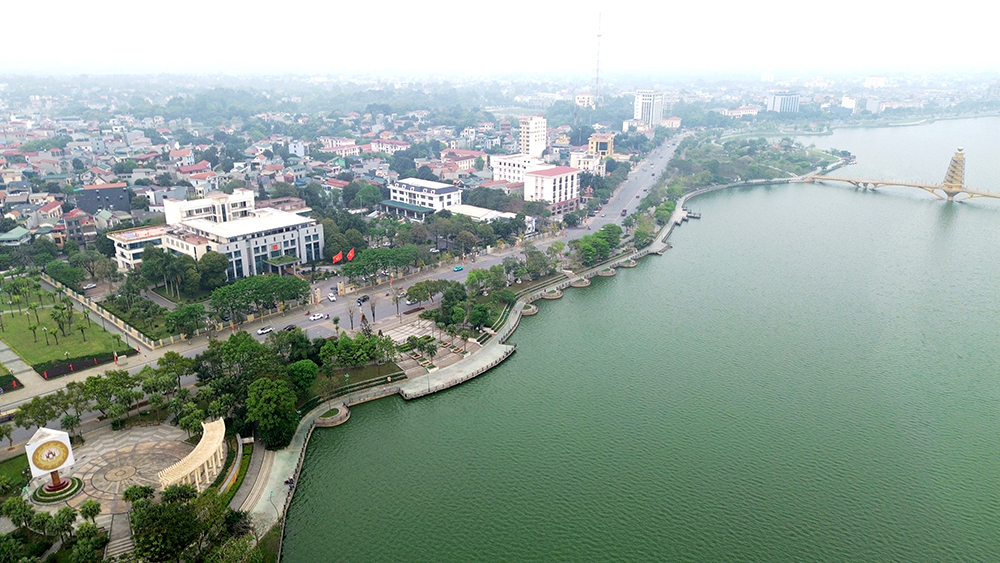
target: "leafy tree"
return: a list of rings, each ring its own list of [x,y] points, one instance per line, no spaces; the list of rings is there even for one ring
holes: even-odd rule
[[[9,449],[13,449],[13,439],[14,427],[9,423],[5,423],[0,426],[0,439],[4,439],[8,440],[9,444]]]
[[[0,513],[9,518],[13,524],[19,528],[22,532],[26,531],[28,526],[33,520],[35,513],[34,509],[29,502],[20,496],[12,496],[5,501],[0,507]]]
[[[96,521],[96,518],[102,511],[100,503],[93,499],[89,499],[83,502],[80,507],[80,515],[86,520],[88,520],[93,523]]]
[[[137,195],[131,199],[130,203],[132,209],[148,210],[150,203],[147,197],[143,195]]]
[[[208,251],[198,261],[197,267],[201,275],[201,287],[206,290],[211,291],[226,284],[228,280],[229,260],[224,254],[213,251]]]
[[[295,387],[297,392],[300,396],[306,393],[314,383],[318,375],[319,369],[315,362],[307,359],[293,363],[287,367],[287,373],[290,381]]]
[[[130,514],[136,555],[144,560],[154,563],[160,563],[173,560],[180,560],[180,555],[198,538],[200,527],[195,507],[189,502],[164,502],[155,504],[146,499],[133,503],[133,509]]]
[[[255,381],[250,385],[246,403],[247,407],[247,421],[258,422],[258,429],[267,448],[272,449],[277,449],[287,446],[290,442],[297,427],[298,419],[295,407],[296,396],[290,384],[282,380],[275,380],[262,378]]]
[[[209,316],[202,303],[184,305],[167,314],[165,318],[165,322],[168,329],[183,334],[189,339],[193,336],[196,331],[202,327]]]

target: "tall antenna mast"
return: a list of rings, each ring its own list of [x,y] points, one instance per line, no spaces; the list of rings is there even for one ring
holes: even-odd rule
[[[594,99],[595,109],[600,103],[600,43],[602,35],[601,34],[601,13],[599,13],[599,19],[597,39],[597,57],[595,81],[595,92]]]

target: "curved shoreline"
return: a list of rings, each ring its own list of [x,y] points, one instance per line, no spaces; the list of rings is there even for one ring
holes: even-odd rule
[[[544,299],[550,290],[561,291],[573,285],[574,281],[562,280],[542,288],[519,300],[514,304],[507,320],[499,332],[478,352],[448,367],[415,379],[380,386],[326,401],[304,414],[289,446],[275,452],[273,464],[267,477],[270,490],[284,490],[286,475],[297,482],[301,472],[309,441],[315,428],[329,425],[317,423],[323,414],[335,407],[343,411],[333,418],[343,419],[329,426],[343,424],[350,415],[349,406],[397,394],[408,400],[432,394],[468,381],[500,364],[516,350],[516,345],[506,345],[505,342],[517,328],[526,306],[539,299]],[[676,226],[681,224],[686,214],[684,203],[706,193],[735,187],[758,186],[787,183],[791,180],[779,180],[765,184],[736,183],[705,187],[686,194],[677,200],[677,206],[669,222],[660,229],[651,244],[641,250],[623,253],[574,277],[588,280],[609,270],[614,272],[625,263],[637,263],[639,259],[651,253],[662,254],[670,245],[666,242]],[[281,529],[276,562],[280,563],[285,531],[286,516],[294,494],[294,488],[289,488],[280,511],[270,498],[260,497],[251,511],[258,523],[267,529],[280,522]],[[483,354],[490,347],[493,353]]]

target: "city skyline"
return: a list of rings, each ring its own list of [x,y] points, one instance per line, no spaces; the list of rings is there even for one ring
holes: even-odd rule
[[[601,18],[601,74],[616,75],[636,73],[652,76],[699,73],[740,73],[853,72],[886,74],[906,72],[996,72],[1000,66],[992,55],[987,18],[965,18],[960,11],[902,11],[888,1],[841,3],[836,11],[817,5],[801,5],[794,13],[750,12],[737,3],[644,6],[641,20],[591,0],[568,8],[520,1],[497,7],[470,7],[452,0],[440,0],[430,5],[398,5],[374,15],[363,4],[310,5],[301,11],[281,14],[264,4],[196,3],[190,0],[175,2],[167,12],[135,12],[134,5],[115,0],[86,4],[56,0],[43,15],[22,2],[8,8],[7,21],[22,23],[10,28],[6,37],[13,50],[0,67],[0,74],[243,74],[493,76],[511,73],[593,77],[596,69],[598,22]],[[962,29],[961,50],[940,31],[944,29]],[[811,39],[825,28],[827,41],[821,44]]]

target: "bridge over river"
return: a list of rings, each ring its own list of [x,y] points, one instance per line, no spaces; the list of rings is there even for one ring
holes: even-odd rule
[[[848,183],[859,189],[876,189],[883,186],[900,186],[911,187],[923,190],[933,195],[939,199],[946,199],[950,201],[955,201],[955,196],[962,194],[967,196],[957,201],[964,201],[980,197],[1000,199],[1000,192],[993,192],[975,189],[965,186],[964,179],[965,162],[963,148],[960,146],[952,158],[943,183],[931,183],[864,178],[856,178],[822,175],[813,175],[804,179],[805,182],[834,181]]]

